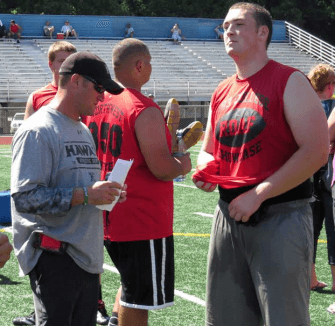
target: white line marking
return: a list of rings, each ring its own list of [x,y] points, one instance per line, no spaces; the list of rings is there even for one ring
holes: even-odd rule
[[[117,274],[119,274],[119,272],[115,267],[108,265],[105,263],[103,264],[103,268]]]
[[[187,294],[181,291],[175,289],[174,291],[175,295],[180,297],[184,299],[200,305],[205,306],[205,301],[192,295]],[[119,274],[119,272],[116,268],[105,263],[103,264],[103,268],[117,274]],[[12,227],[2,227],[0,224],[0,230],[3,229],[4,231],[9,233],[12,232]]]
[[[200,212],[195,212],[192,214],[200,215],[201,216],[213,218],[215,216],[213,214],[209,214]]]
[[[4,155],[0,154],[1,157],[6,157],[11,158],[13,156],[9,155]]]
[[[180,297],[184,299],[200,305],[205,306],[205,301],[199,298],[192,295],[187,294],[181,291],[175,289],[174,291],[175,295]],[[105,262],[103,265],[103,268],[112,272],[119,274],[118,270],[114,267],[106,264]]]
[[[174,185],[179,186],[186,187],[194,189],[199,189],[197,187],[188,185],[182,184],[178,182],[179,183],[175,182],[174,181]],[[218,190],[214,190],[213,192],[220,192]]]
[[[175,295],[180,297],[184,299],[200,305],[205,307],[205,301],[192,295],[187,294],[182,292],[183,291],[175,290],[174,291]]]

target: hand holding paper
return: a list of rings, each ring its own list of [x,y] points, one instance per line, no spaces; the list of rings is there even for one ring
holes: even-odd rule
[[[118,159],[112,171],[109,176],[107,181],[112,181],[117,182],[123,186],[128,173],[131,166],[133,162],[133,160],[128,161],[120,159]],[[96,207],[102,210],[106,210],[111,211],[118,200],[119,196],[114,199],[116,200],[111,203],[112,204],[104,205],[97,205]]]

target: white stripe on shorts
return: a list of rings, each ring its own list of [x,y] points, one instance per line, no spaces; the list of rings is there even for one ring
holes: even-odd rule
[[[155,307],[158,304],[157,289],[156,269],[155,252],[154,244],[154,240],[150,240],[151,262],[152,260],[152,273],[153,291],[153,303]]]
[[[165,277],[166,259],[166,238],[163,238],[162,241],[162,267],[161,284],[161,288],[163,299],[163,303],[164,305],[166,301],[165,296]]]

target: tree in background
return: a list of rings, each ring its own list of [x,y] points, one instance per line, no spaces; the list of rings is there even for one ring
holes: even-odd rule
[[[240,1],[228,0],[130,0],[70,0],[66,2],[57,0],[0,0],[0,12],[4,13],[35,14],[55,14],[78,15],[107,15],[116,16],[120,15],[131,16],[179,17],[219,18],[223,18],[231,5]],[[331,0],[255,0],[254,2],[266,7],[271,13],[274,20],[284,20],[304,29],[316,36],[330,43],[335,44],[335,33],[333,32],[335,27],[335,1]]]

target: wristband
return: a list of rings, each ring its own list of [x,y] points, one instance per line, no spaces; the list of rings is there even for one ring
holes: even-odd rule
[[[86,187],[83,187],[84,193],[84,200],[83,205],[87,205],[88,203],[88,192]]]

